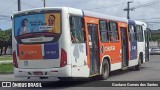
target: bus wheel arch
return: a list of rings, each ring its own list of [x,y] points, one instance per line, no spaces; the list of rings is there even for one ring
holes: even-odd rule
[[[100,72],[100,79],[103,79],[104,80],[108,78],[110,71],[110,62],[111,64],[110,59],[109,57],[104,57],[101,65]]]

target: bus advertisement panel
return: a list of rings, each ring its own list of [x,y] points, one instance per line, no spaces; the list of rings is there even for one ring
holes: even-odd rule
[[[20,15],[22,14],[16,15],[15,14],[14,21],[14,35],[19,43],[28,43],[45,42],[52,41],[56,38],[50,37],[55,35],[52,34],[54,34],[59,35],[61,31],[61,14],[56,12],[57,13],[44,13],[30,14]],[[43,36],[45,35],[45,37],[41,37]]]

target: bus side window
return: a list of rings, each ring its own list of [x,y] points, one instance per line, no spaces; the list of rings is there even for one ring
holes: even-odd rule
[[[101,42],[108,42],[109,40],[108,30],[107,21],[102,20],[101,19],[99,23],[100,25],[100,32],[101,38]]]
[[[134,25],[129,25],[130,38],[130,41],[136,41],[137,37],[136,39],[136,34]]]
[[[71,38],[72,43],[84,43],[85,39],[84,38],[84,30],[85,32],[84,27],[84,19],[83,21],[82,17],[74,16],[70,16],[70,24]]]
[[[118,30],[117,23],[112,21],[110,23],[109,21],[109,26],[110,34],[109,32],[110,40],[111,42],[115,42],[119,41]]]
[[[143,42],[144,41],[143,34],[143,27],[139,25],[136,26],[137,34],[137,38],[138,42]]]

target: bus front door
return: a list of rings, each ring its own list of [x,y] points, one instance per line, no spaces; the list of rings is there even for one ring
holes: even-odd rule
[[[99,72],[99,68],[100,64],[99,59],[99,46],[98,31],[98,25],[96,24],[87,24],[88,30],[88,35],[89,43],[89,47],[90,61],[90,73],[91,75],[96,74]]]
[[[122,27],[120,28],[121,34],[122,48],[122,67],[127,67],[128,65],[128,51],[129,53],[128,47],[128,43],[127,32],[127,28]]]

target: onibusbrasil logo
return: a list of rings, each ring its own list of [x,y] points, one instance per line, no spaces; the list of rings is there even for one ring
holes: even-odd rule
[[[42,84],[40,83],[26,82],[2,82],[2,87],[42,87]]]

